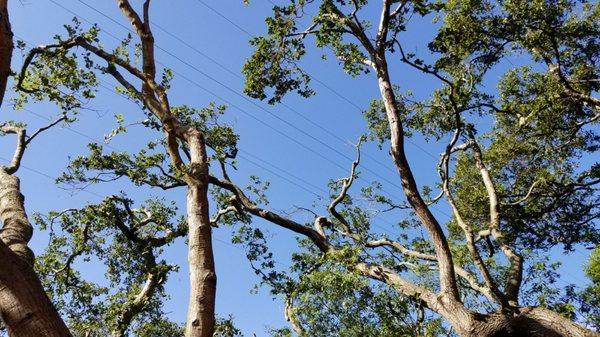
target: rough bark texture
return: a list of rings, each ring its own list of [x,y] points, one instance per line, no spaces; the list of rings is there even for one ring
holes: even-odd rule
[[[187,337],[212,337],[214,329],[215,319],[214,315],[217,277],[216,277],[213,253],[208,199],[207,195],[209,181],[207,156],[204,141],[200,131],[193,129],[189,129],[185,136],[190,147],[190,173],[188,177],[187,207],[189,231],[188,256],[190,272],[190,290],[188,312],[185,335]]]
[[[5,172],[4,170],[0,169],[0,220],[2,224],[0,231],[0,240],[17,256],[30,265],[33,265],[33,254],[27,245],[32,236],[33,231],[26,214],[24,206],[24,198],[20,191],[20,182],[18,178]]]
[[[4,95],[6,88],[8,76],[10,75],[10,69],[13,46],[13,36],[8,15],[7,0],[0,0],[0,107],[2,104]]]
[[[23,203],[24,199],[20,192],[18,178],[11,175],[0,169],[0,219],[4,225],[0,233],[0,296],[0,314],[3,322],[6,326],[11,337],[35,337],[39,336],[60,337],[71,336],[66,326],[47,296],[32,266],[33,262],[33,255],[28,247],[27,243],[31,236],[32,230],[26,215]]]
[[[600,334],[585,329],[566,318],[554,312],[547,309],[536,307],[526,307],[518,310],[512,315],[505,314],[473,315],[471,322],[464,326],[469,328],[459,331],[459,335],[465,337],[598,337]]]

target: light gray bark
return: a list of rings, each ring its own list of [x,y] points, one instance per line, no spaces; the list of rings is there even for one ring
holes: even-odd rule
[[[190,148],[190,172],[187,177],[188,189],[187,193],[188,235],[188,257],[190,272],[190,289],[188,311],[185,334],[186,337],[212,337],[215,323],[214,315],[217,277],[216,276],[212,245],[211,226],[209,212],[209,204],[207,195],[209,182],[207,154],[203,136],[197,129],[189,128],[184,135]]]

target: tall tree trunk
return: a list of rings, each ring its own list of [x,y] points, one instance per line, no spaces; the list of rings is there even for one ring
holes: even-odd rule
[[[71,336],[68,329],[47,296],[33,268],[33,255],[27,245],[32,233],[32,228],[27,218],[24,206],[24,198],[20,192],[19,179],[0,169],[0,220],[3,225],[0,236],[0,315],[11,337],[35,337],[39,336],[58,337]]]
[[[209,177],[208,162],[203,136],[198,130],[191,128],[186,131],[185,137],[190,147],[190,171],[188,175],[187,210],[189,231],[188,256],[190,279],[190,291],[185,337],[213,337],[215,318],[216,276],[212,245],[212,237],[209,213],[208,192],[208,181]]]
[[[10,70],[13,47],[13,35],[10,24],[7,5],[8,0],[0,0],[0,107],[1,107],[6,88],[8,78],[10,74]]]

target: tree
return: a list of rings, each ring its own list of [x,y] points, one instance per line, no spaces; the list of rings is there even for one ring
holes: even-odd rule
[[[27,245],[32,229],[24,209],[17,178],[13,175],[18,169],[26,147],[39,132],[27,138],[24,125],[9,121],[2,126],[3,134],[17,134],[18,141],[12,164],[2,167],[0,183],[2,224],[2,254],[12,256],[2,259],[2,293],[0,307],[3,322],[12,336],[126,335],[130,329],[140,336],[179,335],[182,329],[164,317],[161,306],[164,295],[163,285],[169,273],[177,268],[158,258],[162,247],[183,236],[187,237],[190,274],[189,305],[185,336],[212,336],[215,329],[214,312],[216,285],[208,201],[209,161],[218,159],[224,162],[234,155],[237,138],[230,128],[216,122],[224,108],[212,105],[203,109],[170,105],[167,92],[172,73],[169,69],[163,69],[162,79],[157,79],[157,67],[154,57],[154,40],[150,26],[150,1],[145,1],[139,13],[127,0],[118,0],[117,4],[123,14],[130,22],[139,44],[133,45],[131,36],[124,39],[121,45],[111,52],[100,47],[97,27],[82,31],[77,20],[66,26],[68,37],[57,37],[56,43],[34,48],[29,51],[16,80],[17,91],[22,95],[14,101],[17,109],[31,101],[47,100],[55,103],[63,112],[63,117],[44,128],[40,132],[61,122],[72,123],[82,100],[94,98],[97,81],[96,74],[111,76],[120,83],[122,92],[139,105],[146,115],[143,125],[152,131],[158,131],[163,137],[135,155],[124,153],[103,154],[101,145],[90,143],[91,157],[76,158],[61,180],[102,182],[107,175],[114,174],[114,179],[127,178],[134,183],[164,189],[185,187],[187,195],[186,218],[174,221],[175,207],[161,200],[151,199],[136,209],[133,201],[122,194],[107,196],[103,203],[35,216],[36,221],[45,229],[59,222],[63,232],[53,235],[47,251],[35,261],[40,278],[33,271],[34,259]],[[106,264],[111,285],[107,288],[84,280],[71,266],[77,258],[93,256]],[[132,60],[139,55],[142,61],[139,69]],[[52,296],[52,304],[45,295],[42,283]],[[5,35],[11,39],[2,45],[12,46],[10,29]],[[123,131],[125,127],[121,124],[112,135]],[[166,151],[155,151],[160,144]],[[86,175],[101,172],[92,177]]]
[[[415,225],[427,231],[427,240],[410,237],[388,238],[370,230],[370,220],[349,194],[357,174],[355,161],[350,175],[338,183],[337,192],[324,215],[315,217],[312,227],[255,205],[226,179],[214,183],[232,193],[236,209],[262,218],[307,238],[312,244],[307,255],[344,266],[348,271],[384,284],[406,297],[415,299],[442,318],[459,336],[598,336],[559,313],[559,303],[529,304],[524,292],[527,269],[538,265],[530,255],[562,244],[567,251],[575,245],[598,243],[598,164],[580,160],[598,149],[597,121],[600,114],[600,101],[597,97],[600,53],[600,6],[584,1],[384,1],[379,11],[371,1],[294,1],[274,8],[274,15],[267,19],[268,35],[253,39],[256,50],[245,66],[247,94],[276,104],[291,90],[307,97],[311,95],[310,76],[302,69],[300,60],[307,52],[306,41],[313,40],[317,47],[328,47],[351,77],[372,71],[377,79],[380,96],[365,113],[372,139],[387,143],[407,200],[406,205],[368,190],[365,195],[393,209],[409,209],[405,229]],[[406,138],[418,132],[438,143],[448,136],[438,167],[440,197],[429,197],[417,184],[405,150]],[[431,55],[419,56],[406,47],[403,37],[415,15],[436,20],[436,36],[428,44]],[[397,82],[405,78],[405,73],[392,73],[397,60],[420,74],[438,79],[440,85],[423,99],[401,92]],[[526,65],[506,70],[494,91],[489,84],[497,66],[516,53]],[[444,199],[452,211],[452,220],[443,225],[431,210],[431,205]],[[311,12],[310,7],[317,9],[307,29],[299,28],[301,19]],[[435,270],[436,277],[431,284],[422,269]],[[302,259],[296,270],[310,274],[311,270]],[[380,14],[373,20],[362,19],[374,11]]]
[[[331,182],[332,193],[321,217],[316,209],[309,225],[268,209],[268,198],[259,178],[246,189],[234,183],[227,170],[235,164],[237,137],[232,128],[217,121],[225,107],[210,105],[204,108],[172,105],[168,99],[172,71],[156,64],[148,0],[138,12],[125,0],[116,1],[134,31],[112,51],[102,46],[96,26],[84,31],[76,20],[54,43],[29,50],[17,78],[17,109],[30,101],[53,101],[61,112],[58,118],[27,139],[24,125],[11,121],[3,125],[4,133],[18,135],[14,161],[2,169],[0,212],[3,224],[2,253],[0,312],[10,334],[16,336],[94,336],[135,334],[139,336],[186,336],[240,335],[230,319],[214,320],[214,299],[216,283],[212,253],[211,224],[240,223],[239,234],[234,240],[248,244],[248,256],[258,274],[286,299],[286,315],[297,334],[304,335],[437,335],[449,327],[462,336],[597,336],[562,315],[573,313],[557,299],[541,276],[552,276],[552,266],[536,256],[561,243],[567,249],[600,241],[596,230],[598,166],[583,167],[579,157],[596,150],[598,140],[593,127],[598,118],[597,89],[598,5],[548,4],[513,1],[502,3],[452,1],[445,3],[384,1],[379,25],[374,29],[357,16],[370,5],[365,1],[301,1],[274,8],[275,16],[267,20],[270,35],[252,40],[258,49],[245,66],[248,94],[276,102],[293,89],[306,97],[313,93],[299,62],[305,51],[305,41],[315,36],[318,46],[330,46],[350,75],[372,70],[377,77],[382,99],[373,101],[365,115],[371,127],[370,139],[391,144],[391,151],[408,203],[382,196],[378,183],[362,188],[362,197],[392,210],[410,210],[398,224],[405,233],[394,239],[372,231],[370,211],[352,195],[359,173],[361,148],[347,178]],[[186,216],[178,220],[176,205],[154,197],[140,204],[121,192],[106,196],[100,203],[30,217],[43,228],[59,227],[45,253],[34,260],[27,245],[32,230],[14,174],[29,143],[42,131],[60,123],[73,123],[83,100],[93,98],[99,76],[109,76],[121,84],[118,91],[139,105],[147,133],[159,137],[137,152],[106,152],[105,146],[92,142],[87,155],[74,158],[59,181],[75,185],[124,180],[162,190],[187,189]],[[161,308],[166,278],[177,268],[161,258],[162,248],[180,238],[188,238],[191,292],[186,329],[168,320]],[[417,185],[403,146],[407,136],[419,132],[437,141],[450,134],[439,167],[441,197],[433,197]],[[264,234],[250,225],[256,216],[299,235],[302,250],[295,255],[292,273],[277,273]],[[400,34],[407,29],[410,15],[436,15],[444,20],[430,46],[435,59],[426,61],[402,49]],[[442,85],[423,100],[402,92],[391,79],[390,55],[399,55],[402,62],[426,76],[437,78]],[[530,54],[532,68],[514,68],[501,80],[498,94],[486,89],[485,75],[512,50]],[[76,260],[94,259],[106,264],[109,285],[94,284],[81,277],[74,264]],[[455,217],[442,224],[429,208],[444,196]],[[319,11],[307,31],[296,28],[305,6],[318,5]],[[129,127],[119,115],[112,138]],[[425,228],[430,238],[410,236],[414,228]],[[209,218],[209,184],[215,211]],[[496,122],[491,129],[480,126],[485,118]],[[548,71],[537,71],[539,64],[548,64]],[[220,174],[208,169],[211,162]]]

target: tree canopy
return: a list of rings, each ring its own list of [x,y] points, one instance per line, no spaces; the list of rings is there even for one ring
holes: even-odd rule
[[[600,4],[583,0],[450,0],[446,1],[288,0],[273,6],[272,16],[266,18],[266,33],[249,40],[254,50],[243,67],[246,95],[276,106],[293,93],[309,100],[317,91],[303,61],[315,53],[347,75],[347,82],[367,75],[380,96],[362,104],[366,128],[354,146],[357,154],[344,177],[331,177],[327,190],[312,206],[289,213],[272,208],[268,181],[252,175],[247,186],[236,181],[240,140],[234,123],[227,122],[228,106],[212,103],[202,107],[172,103],[174,71],[156,61],[152,19],[151,0],[138,6],[126,0],[115,1],[132,30],[115,49],[106,48],[97,25],[86,25],[76,18],[50,43],[35,48],[20,40],[15,44],[25,57],[13,74],[15,110],[37,102],[52,102],[61,114],[33,133],[21,122],[9,120],[0,125],[1,136],[16,135],[17,141],[11,163],[0,167],[0,316],[9,336],[221,336],[241,336],[233,317],[215,317],[216,281],[212,228],[223,226],[233,229],[232,242],[244,246],[249,264],[265,287],[284,301],[283,315],[290,326],[272,329],[273,336],[548,336],[565,337],[598,336],[599,250],[593,252],[585,272],[592,282],[583,290],[555,285],[559,266],[549,252],[598,247],[600,165],[598,159],[600,104]],[[102,77],[117,81],[116,92],[139,106],[136,125],[152,140],[136,150],[117,151],[108,144],[113,137],[131,137],[125,115],[116,114],[116,125],[102,142],[88,143],[88,154],[73,156],[57,183],[83,189],[92,184],[118,184],[157,191],[179,191],[185,204],[154,195],[136,201],[125,191],[107,195],[99,202],[43,214],[26,212],[17,174],[29,146],[43,132],[58,125],[76,125],[88,102],[95,100]],[[182,267],[168,259],[164,250],[179,239],[187,246],[189,277],[188,312],[184,326],[173,320],[163,308],[169,294],[164,285]],[[365,180],[363,146],[372,141],[387,153],[403,195],[398,198],[384,193],[385,180]],[[440,151],[433,182],[419,181],[413,156],[406,151],[406,142],[419,138]],[[297,246],[290,249],[291,266],[282,269],[267,233],[273,227],[297,239]],[[34,258],[28,245],[34,228],[51,233],[44,253]],[[432,27],[433,37],[416,46],[408,42],[422,24]],[[91,263],[105,266],[106,281],[90,280],[84,276]],[[410,85],[423,79],[436,81],[427,93],[414,93]],[[2,42],[12,52],[12,37],[4,0],[5,29]],[[379,229],[377,215],[385,213],[396,219],[392,227]],[[450,210],[449,218],[441,218],[439,208]]]

